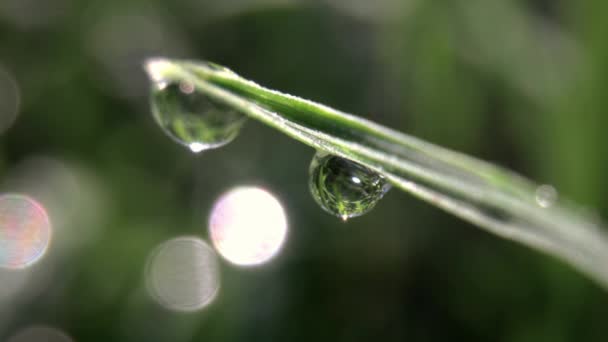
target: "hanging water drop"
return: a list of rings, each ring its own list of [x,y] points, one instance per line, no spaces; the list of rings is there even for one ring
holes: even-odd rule
[[[318,151],[313,158],[309,171],[310,175],[309,186],[314,199],[324,210],[340,218],[345,221],[349,218],[360,216],[370,211],[391,187],[382,175],[362,165],[343,158]]]
[[[553,186],[549,185],[540,185],[536,190],[535,196],[537,204],[543,208],[547,208],[553,205],[557,201],[558,197],[558,192]]]
[[[220,147],[232,141],[238,134],[246,119],[245,116],[227,107],[212,100],[203,94],[197,91],[192,83],[184,82],[168,82],[162,79],[155,80],[152,74],[151,78],[153,82],[151,100],[153,114],[156,121],[161,127],[172,139],[189,148],[192,152],[196,153],[209,149]]]

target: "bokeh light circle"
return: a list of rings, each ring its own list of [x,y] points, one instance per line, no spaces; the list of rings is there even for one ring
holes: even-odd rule
[[[41,326],[31,326],[24,329],[16,333],[16,334],[9,338],[7,342],[69,342],[73,341],[70,337],[63,332],[57,329],[52,327],[45,326],[39,325]]]
[[[203,241],[194,237],[179,237],[165,242],[156,248],[150,255],[146,269],[146,284],[149,294],[160,304],[170,310],[186,312],[196,311],[205,307],[211,303],[218,293],[220,285],[219,269],[215,253],[212,248]]]
[[[40,259],[46,251],[50,242],[51,236],[51,224],[45,209],[42,205],[28,196],[16,194],[5,194],[0,196],[0,267],[15,269],[24,268],[31,265]]]
[[[237,265],[250,266],[265,263],[278,253],[284,243],[287,233],[287,220],[285,212],[280,202],[271,194],[267,191],[256,187],[240,187],[227,192],[218,199],[213,207],[209,220],[210,235],[214,246],[225,259]]]

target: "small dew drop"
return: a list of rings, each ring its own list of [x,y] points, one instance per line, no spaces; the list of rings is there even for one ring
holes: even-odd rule
[[[537,188],[536,193],[536,201],[538,205],[544,208],[548,208],[554,204],[558,198],[558,192],[553,186],[549,185],[542,185]]]
[[[344,221],[350,218],[360,216],[370,211],[391,187],[382,175],[362,165],[346,159],[326,153],[318,152],[313,158],[309,171],[310,175],[309,186],[314,199],[327,212],[340,218]]]
[[[225,106],[213,101],[208,97],[197,91],[192,83],[187,82],[171,83],[159,78],[155,73],[149,71],[152,82],[153,80],[151,102],[153,115],[156,121],[169,137],[188,148],[194,153],[198,153],[204,150],[220,147],[232,141],[238,134],[246,119],[245,116]]]

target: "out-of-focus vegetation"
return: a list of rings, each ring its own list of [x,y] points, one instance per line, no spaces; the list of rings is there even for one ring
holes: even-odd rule
[[[593,215],[608,216],[605,171],[608,167],[608,145],[603,134],[608,118],[604,112],[608,82],[608,46],[603,15],[608,8],[604,1],[424,1],[420,0],[346,1],[130,1],[81,2],[73,0],[3,0],[0,5],[0,191],[25,193],[44,204],[53,224],[52,242],[43,259],[25,270],[0,270],[0,339],[5,340],[33,324],[59,328],[76,341],[190,341],[313,340],[346,341],[372,339],[422,341],[452,339],[514,341],[604,341],[608,336],[604,318],[608,312],[608,295],[590,281],[558,261],[497,238],[397,191],[389,193],[370,214],[344,223],[322,212],[308,193],[308,167],[313,151],[255,122],[248,122],[237,139],[223,148],[195,155],[169,140],[153,122],[148,103],[148,85],[140,63],[154,55],[217,61],[260,83],[349,111],[408,133],[504,165],[540,182],[554,184],[561,194],[587,206]],[[289,235],[278,255],[268,263],[254,268],[237,267],[220,259],[221,288],[213,302],[201,311],[180,314],[161,307],[146,292],[145,271],[148,257],[157,245],[178,236],[193,235],[208,240],[207,218],[215,200],[226,190],[239,185],[256,185],[269,190],[280,199],[289,220]]]

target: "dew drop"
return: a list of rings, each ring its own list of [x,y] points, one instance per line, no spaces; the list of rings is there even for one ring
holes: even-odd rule
[[[326,211],[340,218],[345,221],[349,218],[360,216],[370,211],[391,187],[383,176],[358,163],[336,156],[319,151],[313,158],[309,169],[310,177],[309,186],[314,199]]]
[[[558,198],[558,192],[553,186],[549,185],[540,185],[536,190],[536,201],[538,205],[544,208],[548,208],[554,204]]]
[[[238,134],[246,119],[245,116],[223,105],[213,101],[208,97],[197,91],[192,83],[184,82],[167,82],[161,79],[152,79],[154,83],[152,89],[152,112],[156,121],[166,133],[174,140],[190,149],[193,153],[198,153],[204,150],[221,147],[234,139]]]

